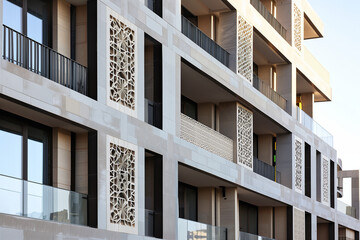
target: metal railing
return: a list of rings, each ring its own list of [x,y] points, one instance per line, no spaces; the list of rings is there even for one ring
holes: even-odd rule
[[[286,110],[286,108],[287,100],[284,98],[274,90],[267,84],[262,81],[256,74],[253,74],[253,84],[254,88],[255,88],[267,97],[284,110]]]
[[[281,172],[275,171],[275,167],[264,162],[260,160],[255,157],[253,157],[253,171],[258,174],[269,179],[278,183],[280,183],[281,176],[280,173]]]
[[[232,162],[233,158],[233,140],[212,129],[197,121],[181,113],[180,133],[180,137],[185,140],[206,150],[226,159]]]
[[[345,203],[339,200],[337,202],[337,210],[349,216],[353,216],[351,217],[356,218],[356,208],[352,206],[348,205]]]
[[[299,123],[300,123],[310,130],[328,144],[332,147],[333,145],[333,136],[324,128],[302,110],[298,107],[297,108],[297,119]]]
[[[278,21],[267,9],[261,2],[260,0],[250,0],[252,6],[263,16],[278,33],[285,39],[286,39],[287,30],[281,25]]]
[[[22,67],[62,85],[85,95],[87,95],[87,68],[81,65],[73,60],[68,58],[48,47],[31,39],[24,35],[12,29],[5,25],[3,25],[3,58],[8,61]]]
[[[0,175],[0,197],[1,201],[0,208],[0,212],[3,213],[22,216],[44,220],[48,220],[65,223],[69,223],[87,226],[87,195],[79,193],[27,181],[3,175]]]
[[[252,234],[244,232],[241,232],[240,230],[239,240],[273,240],[275,239],[265,237]]]
[[[178,240],[195,240],[199,239],[206,240],[227,240],[227,228],[224,227],[214,226],[193,221],[180,218],[178,218]]]
[[[229,53],[210,38],[204,33],[196,26],[183,16],[182,17],[182,33],[211,55],[214,57],[223,64],[228,67],[229,65]]]

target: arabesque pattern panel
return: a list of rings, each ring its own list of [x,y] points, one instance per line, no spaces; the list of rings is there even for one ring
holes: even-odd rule
[[[302,13],[300,9],[294,3],[294,13],[293,11],[294,17],[294,46],[300,51],[302,51]]]
[[[253,27],[245,21],[245,19],[240,16],[238,16],[238,37],[237,64],[238,66],[237,73],[245,77],[248,81],[252,83],[253,73]]]
[[[295,181],[295,188],[297,191],[302,192],[303,188],[303,167],[304,163],[303,156],[303,143],[299,139],[295,139]]]
[[[329,203],[329,165],[330,167],[328,158],[323,157],[322,160],[322,201],[326,203]]]
[[[253,113],[244,107],[237,103],[237,163],[247,167],[253,169]]]
[[[110,100],[120,104],[133,110],[135,109],[135,32],[125,24],[110,14],[110,40],[109,49],[110,53],[109,57],[110,63],[110,85],[109,94]]]

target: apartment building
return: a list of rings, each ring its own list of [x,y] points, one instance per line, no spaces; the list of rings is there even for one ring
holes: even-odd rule
[[[0,72],[0,239],[153,239],[184,240],[207,239],[215,240],[262,239],[359,239],[360,219],[359,171],[342,171],[342,164],[333,145],[333,136],[313,120],[313,107],[316,102],[331,101],[332,95],[328,72],[304,46],[304,42],[323,37],[325,26],[307,0],[13,0],[0,0],[0,46],[2,54]],[[337,203],[343,195],[343,182],[347,177],[352,183],[352,206]]]

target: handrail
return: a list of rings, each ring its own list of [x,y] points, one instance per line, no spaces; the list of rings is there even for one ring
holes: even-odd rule
[[[261,2],[260,0],[250,0],[252,6],[262,15],[277,32],[285,39],[286,39],[287,30],[281,25],[278,21],[266,8]]]
[[[229,53],[204,33],[196,26],[187,19],[186,17],[182,16],[182,33],[185,35],[199,46],[223,64],[228,67],[229,65]]]
[[[260,160],[254,156],[253,159],[254,166],[253,169],[254,172],[273,181],[275,181],[278,183],[280,183],[281,176],[279,172],[275,170],[275,167]]]
[[[286,110],[286,108],[287,100],[274,90],[267,84],[264,82],[254,73],[253,76],[253,86],[271,100],[284,110]]]
[[[62,85],[85,95],[87,95],[87,68],[73,60],[57,52],[51,48],[42,44],[3,24],[4,33],[3,31],[3,50],[2,57],[10,62],[22,67]]]

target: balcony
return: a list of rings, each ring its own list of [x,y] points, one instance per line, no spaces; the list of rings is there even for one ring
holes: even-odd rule
[[[70,191],[23,180],[2,175],[0,175],[0,197],[1,201],[0,210],[1,213],[9,214],[27,217],[64,223],[69,223],[87,226],[87,195],[82,194]]]
[[[3,52],[2,57],[6,60],[51,80],[55,82],[78,92],[87,96],[87,68],[44,45],[39,43],[16,31],[3,24]]]
[[[285,98],[284,98],[270,87],[269,85],[265,83],[255,74],[253,74],[253,86],[264,95],[267,97],[281,108],[284,110],[286,110],[286,104],[287,102]]]
[[[223,227],[214,226],[210,225],[179,218],[178,221],[178,240],[198,239],[211,240],[227,240],[227,229]]]
[[[223,64],[228,67],[229,67],[229,53],[220,46],[214,41],[210,38],[197,27],[186,18],[182,15],[182,33],[207,52],[214,57]]]
[[[356,218],[356,208],[346,204],[346,203],[343,202],[338,200],[337,203],[337,210],[345,214],[354,218]]]
[[[297,118],[298,122],[305,126],[307,128],[324,141],[332,147],[333,147],[333,136],[325,129],[302,110],[298,107],[297,110]]]
[[[261,2],[260,0],[250,0],[251,4],[269,23],[285,40],[286,38],[287,31],[277,20],[266,8]]]
[[[202,148],[213,153],[230,161],[234,160],[233,159],[233,140],[208,127],[197,121],[181,113],[180,136],[181,138]]]
[[[244,232],[240,232],[239,239],[242,240],[273,240],[275,239],[265,237],[252,234]]]
[[[272,166],[260,160],[255,157],[253,157],[253,171],[258,174],[267,178],[278,183],[280,183],[281,177],[280,172],[276,171],[274,166]]]

